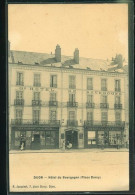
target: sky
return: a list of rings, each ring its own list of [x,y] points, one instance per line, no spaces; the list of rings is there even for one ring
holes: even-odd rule
[[[10,41],[12,50],[16,50],[36,52],[43,53],[54,53],[56,45],[59,44],[61,48],[62,55],[73,56],[74,48],[79,48],[80,56],[83,57],[98,59],[110,59],[116,55],[116,53],[121,53],[126,60],[128,57],[128,4],[8,4],[8,40]]]

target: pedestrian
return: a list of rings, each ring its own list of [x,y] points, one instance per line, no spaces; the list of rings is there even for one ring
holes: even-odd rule
[[[62,143],[62,149],[65,150],[65,140],[63,140]]]

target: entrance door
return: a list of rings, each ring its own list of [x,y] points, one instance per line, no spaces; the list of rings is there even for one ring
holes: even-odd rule
[[[72,144],[72,147],[73,149],[78,148],[78,133],[79,132],[75,131],[69,130],[71,131],[66,131],[66,144],[67,146],[68,142]]]
[[[40,134],[34,134],[33,137],[34,135],[34,140],[32,142],[32,149],[36,150],[40,149]]]

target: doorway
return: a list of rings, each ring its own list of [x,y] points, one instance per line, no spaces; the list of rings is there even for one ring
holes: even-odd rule
[[[68,142],[72,144],[72,148],[74,149],[78,148],[78,132],[73,130],[68,130],[70,131],[66,131],[66,144],[67,146]]]
[[[32,149],[36,150],[40,149],[40,134],[34,134],[33,136],[34,138],[32,142]]]

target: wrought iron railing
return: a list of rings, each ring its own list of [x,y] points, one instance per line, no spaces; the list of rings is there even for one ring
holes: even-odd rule
[[[57,106],[58,104],[58,102],[56,101],[49,101],[49,106]]]
[[[67,126],[78,126],[78,121],[76,120],[67,120]]]
[[[86,104],[86,108],[94,108],[95,107],[95,103],[93,103],[87,102]]]
[[[12,119],[11,121],[11,125],[44,125],[55,126],[59,126],[60,124],[60,120],[34,120],[30,119],[32,120],[28,119]]]
[[[117,109],[122,109],[122,104],[114,104],[114,108]]]
[[[35,106],[41,106],[41,100],[32,100],[32,105]]]
[[[102,127],[106,126],[113,127],[124,127],[125,126],[125,122],[123,121],[91,121],[88,120],[84,121],[84,126],[102,126]]]
[[[109,108],[109,104],[107,103],[100,103],[100,108]]]
[[[67,102],[67,107],[78,107],[78,102]]]
[[[14,105],[19,105],[23,106],[24,104],[24,99],[15,99],[14,101]]]

